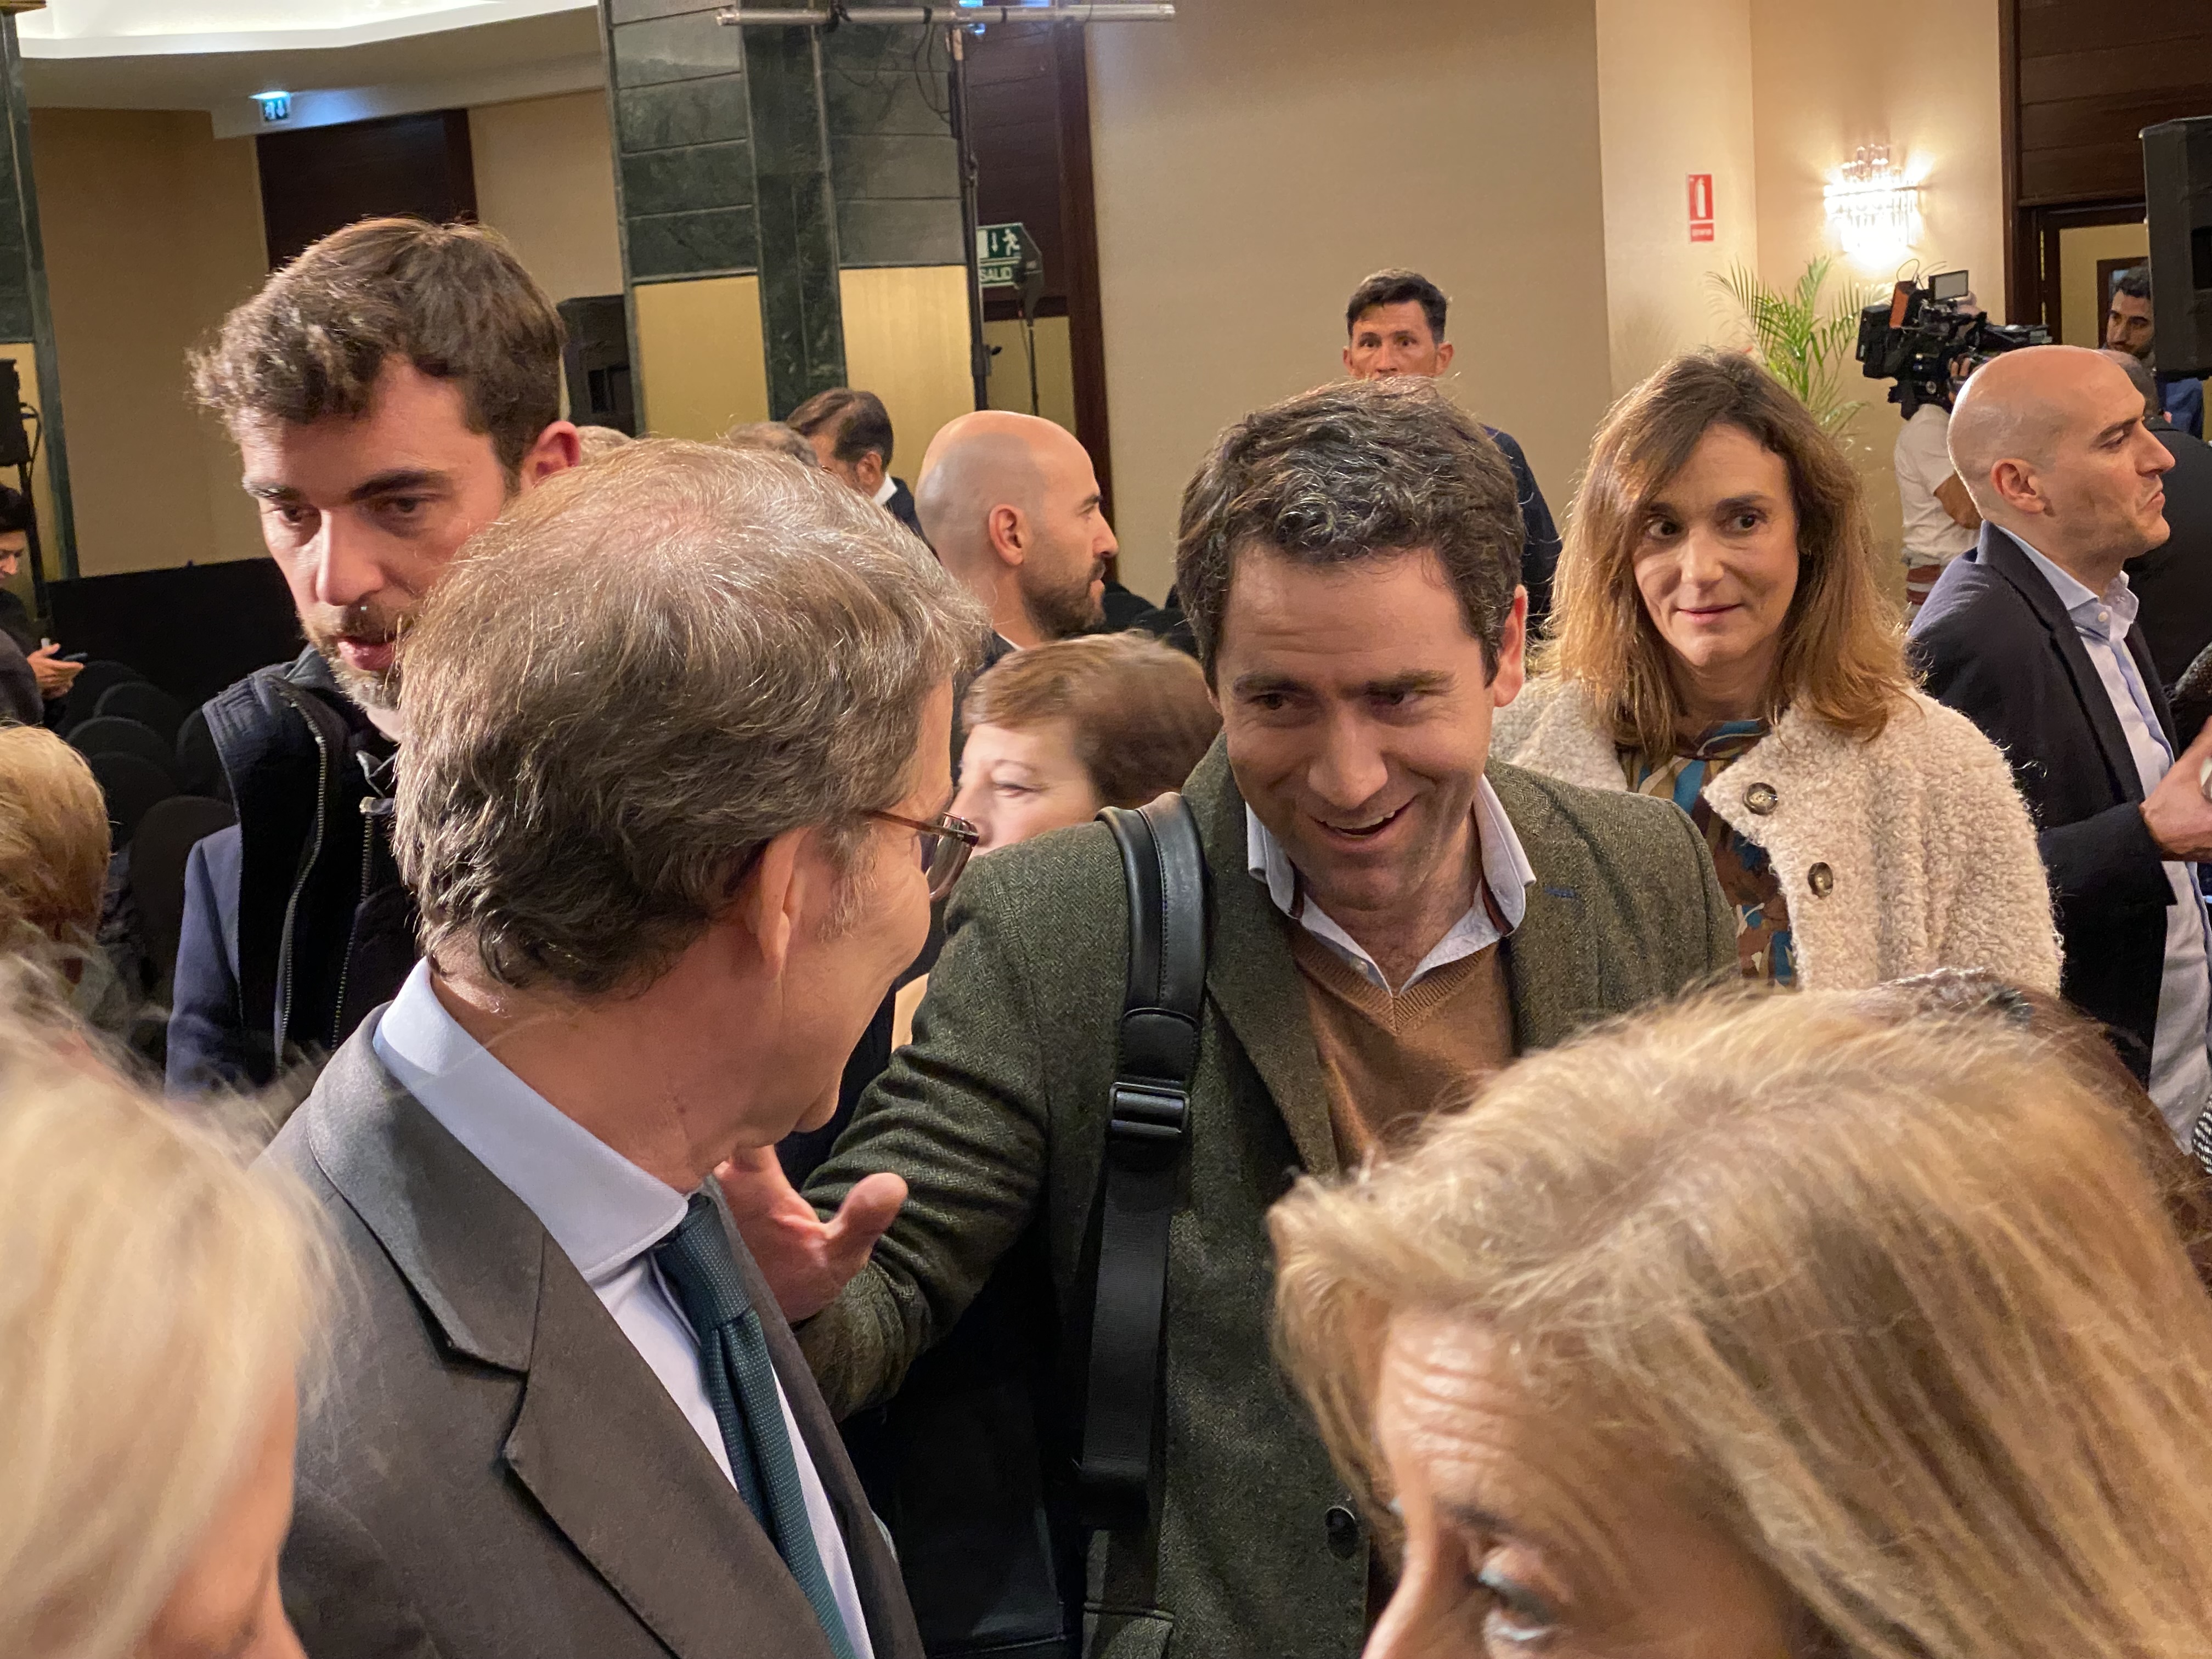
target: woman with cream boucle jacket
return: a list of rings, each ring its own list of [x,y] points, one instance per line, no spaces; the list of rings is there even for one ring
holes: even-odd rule
[[[1768,854],[1790,904],[1801,987],[1851,990],[1942,967],[1980,967],[2026,987],[2056,994],[2061,965],[2044,872],[2029,818],[2001,754],[1966,717],[1915,691],[1875,739],[1863,743],[1795,710],[1784,712],[1771,732],[1718,775],[1702,793],[1715,814]],[[1624,768],[1588,696],[1555,678],[1538,677],[1496,719],[1491,752],[1510,763],[1590,788],[1625,789]]]
[[[1536,672],[1518,697],[1497,713],[1490,752],[1501,760],[1588,787],[1636,791],[1674,800],[1701,829],[1736,917],[1744,975],[1777,987],[1850,990],[1942,968],[1984,969],[2035,990],[2057,991],[2061,958],[2034,830],[2004,758],[1972,722],[1920,693],[1905,666],[1896,608],[1877,591],[1875,552],[1857,477],[1833,439],[1759,365],[1741,354],[1703,352],[1675,359],[1621,401],[1599,433],[1559,566],[1549,637],[1532,653]]]

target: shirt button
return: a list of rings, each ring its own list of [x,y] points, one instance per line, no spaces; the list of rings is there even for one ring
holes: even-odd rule
[[[1328,1509],[1323,1517],[1325,1535],[1328,1550],[1340,1559],[1349,1559],[1355,1554],[1359,1546],[1361,1528],[1357,1516],[1350,1508],[1342,1504],[1335,1504]]]
[[[1778,808],[1779,802],[1778,792],[1769,784],[1763,782],[1754,782],[1747,787],[1743,797],[1746,806],[1754,814],[1761,816],[1771,815]]]
[[[1831,867],[1826,862],[1816,862],[1808,870],[1808,885],[1814,896],[1825,898],[1832,893],[1834,884],[1834,876]]]

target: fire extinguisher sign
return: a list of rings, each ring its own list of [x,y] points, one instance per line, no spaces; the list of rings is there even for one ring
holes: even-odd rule
[[[1715,228],[1713,180],[1711,173],[1687,174],[1689,240],[1692,243],[1709,243],[1714,241]]]

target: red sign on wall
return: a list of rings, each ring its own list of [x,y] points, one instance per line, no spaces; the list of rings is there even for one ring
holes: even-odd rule
[[[1693,243],[1710,243],[1715,240],[1715,217],[1712,174],[1689,174],[1687,179],[1689,240]]]

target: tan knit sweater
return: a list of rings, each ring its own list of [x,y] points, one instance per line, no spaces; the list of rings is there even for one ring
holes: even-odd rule
[[[1437,969],[1394,997],[1302,928],[1291,930],[1291,951],[1304,983],[1340,1157],[1346,1165],[1355,1164],[1379,1144],[1389,1142],[1437,1108],[1463,1103],[1484,1075],[1506,1065],[1514,1058],[1511,1009],[1497,944]]]

